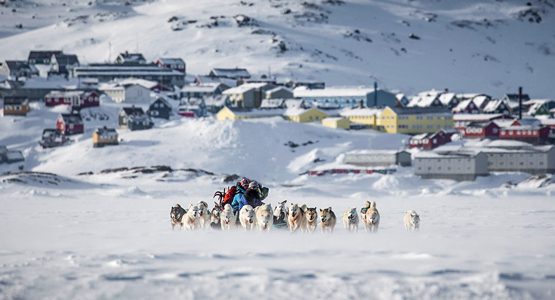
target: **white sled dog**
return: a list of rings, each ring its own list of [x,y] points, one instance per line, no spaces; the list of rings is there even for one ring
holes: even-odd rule
[[[296,204],[290,203],[288,214],[288,223],[289,229],[292,233],[298,230],[303,228],[304,226],[305,219],[303,210]]]
[[[379,225],[380,219],[380,215],[376,207],[376,202],[371,201],[370,203],[369,201],[369,206],[364,214],[365,215],[364,219],[365,227],[366,231],[375,232],[377,232]]]
[[[226,204],[223,209],[221,213],[220,218],[221,226],[222,230],[230,230],[234,228],[235,228],[237,219],[230,204]]]
[[[317,209],[316,207],[311,208],[305,206],[307,205],[303,205],[303,209],[305,217],[304,228],[305,232],[311,233],[315,231],[317,227],[318,218]]]
[[[331,207],[323,209],[320,209],[321,222],[320,223],[322,232],[327,232],[325,231],[333,232],[337,221],[335,213],[333,212]]]
[[[404,225],[406,230],[413,231],[418,230],[420,225],[420,218],[418,214],[414,210],[410,210],[405,213],[404,218]]]
[[[353,232],[357,232],[358,230],[359,219],[358,214],[356,210],[356,208],[351,208],[346,211],[343,215],[343,223],[346,230]]]
[[[255,208],[255,213],[257,226],[260,231],[270,231],[271,228],[273,224],[273,211],[271,205],[272,204],[265,204]]]
[[[206,228],[206,227],[210,222],[210,217],[209,208],[207,202],[203,201],[199,201],[197,205],[199,209],[199,223],[201,228]]]
[[[198,206],[191,204],[190,204],[189,208],[186,213],[183,217],[182,219],[182,223],[185,229],[190,230],[194,230],[198,229],[200,225],[199,220],[199,214],[198,210],[199,210]]]
[[[250,205],[246,205],[241,208],[241,209],[239,213],[239,220],[242,227],[246,230],[252,230],[255,228],[256,222],[256,218],[254,208]]]

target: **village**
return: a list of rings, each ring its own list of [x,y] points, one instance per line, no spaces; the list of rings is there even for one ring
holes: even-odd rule
[[[410,97],[400,91],[386,90],[373,83],[364,87],[333,87],[317,81],[295,81],[279,82],[268,74],[254,78],[246,68],[214,68],[206,75],[188,75],[185,61],[180,58],[162,57],[149,61],[140,53],[123,52],[112,62],[81,65],[77,55],[56,51],[30,51],[27,60],[5,60],[0,63],[0,98],[3,118],[25,118],[32,109],[56,111],[58,116],[51,126],[43,129],[41,140],[36,142],[43,148],[63,147],[72,141],[72,137],[82,135],[86,132],[83,118],[108,118],[89,110],[109,104],[118,108],[117,128],[102,126],[88,129],[93,147],[115,146],[119,144],[118,130],[148,130],[166,120],[178,118],[214,118],[220,121],[239,121],[264,118],[282,118],[291,122],[317,124],[337,130],[355,130],[407,135],[405,149],[386,150],[362,149],[342,154],[341,165],[332,168],[310,170],[305,173],[314,177],[329,174],[391,173],[398,167],[412,166],[414,174],[424,178],[470,180],[496,172],[522,172],[537,175],[543,175],[555,172],[555,99],[535,99],[518,87],[513,94],[491,95],[483,93],[456,93],[447,89],[423,91]],[[9,145],[0,145],[0,163],[16,164],[26,160],[21,150]]]

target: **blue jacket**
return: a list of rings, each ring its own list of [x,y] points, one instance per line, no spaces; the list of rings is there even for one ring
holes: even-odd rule
[[[238,185],[236,193],[232,201],[231,205],[235,213],[239,211],[242,207],[248,204],[247,200],[245,197],[245,191],[242,187]]]

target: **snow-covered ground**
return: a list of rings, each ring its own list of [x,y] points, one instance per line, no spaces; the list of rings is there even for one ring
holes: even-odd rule
[[[553,298],[555,277],[554,232],[555,226],[554,185],[528,181],[526,174],[496,174],[470,182],[456,182],[448,180],[423,180],[413,175],[410,166],[389,175],[341,175],[314,177],[300,174],[307,170],[331,164],[341,152],[359,149],[399,149],[407,137],[368,131],[349,131],[329,129],[316,124],[296,124],[277,119],[234,122],[218,122],[210,118],[197,120],[178,119],[157,123],[155,129],[139,132],[120,130],[121,146],[93,148],[90,136],[93,126],[114,126],[117,105],[103,102],[103,107],[89,110],[87,116],[110,116],[108,120],[89,120],[86,135],[76,136],[72,144],[54,149],[43,150],[36,144],[42,127],[51,127],[60,108],[33,111],[27,118],[0,117],[0,144],[9,144],[25,153],[27,173],[0,176],[0,299],[63,299],[134,298],[145,299],[174,297],[187,299],[226,298],[234,299],[257,298],[349,299],[356,298],[399,299],[502,299]],[[169,209],[176,202],[185,206],[203,200],[211,202],[213,192],[230,185],[223,180],[230,174],[252,177],[271,188],[267,202],[274,204],[283,200],[321,208],[331,206],[339,217],[350,207],[360,208],[365,200],[376,200],[381,214],[380,231],[375,234],[346,232],[339,221],[334,234],[292,234],[280,231],[268,232],[171,231]],[[422,225],[420,232],[406,232],[402,225],[403,212],[415,209],[421,215]],[[172,167],[152,169],[114,169],[156,165]],[[290,141],[300,146],[291,148]]]
[[[555,69],[554,2],[550,0],[460,1],[445,0],[423,1],[402,0],[292,1],[260,0],[256,1],[222,0],[184,1],[180,0],[128,1],[130,5],[122,5],[122,1],[99,1],[77,0],[70,1],[31,0],[27,1],[10,1],[4,6],[0,5],[0,57],[7,59],[24,59],[31,49],[61,49],[68,53],[78,54],[82,63],[112,60],[124,50],[143,52],[150,61],[160,56],[185,58],[189,74],[205,74],[213,67],[246,67],[257,76],[271,72],[281,80],[293,79],[325,81],[330,85],[371,85],[377,80],[381,87],[400,90],[409,95],[429,88],[448,89],[459,92],[483,92],[498,97],[507,92],[515,92],[520,85],[535,98],[552,98],[554,91],[551,84]]]

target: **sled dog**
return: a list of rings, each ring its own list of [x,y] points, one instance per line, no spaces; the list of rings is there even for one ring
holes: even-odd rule
[[[192,230],[198,229],[200,225],[199,221],[199,217],[198,206],[191,204],[185,215],[182,220],[183,225],[185,229]]]
[[[307,205],[303,205],[303,208],[305,216],[305,224],[304,222],[306,232],[307,232],[311,233],[315,231],[317,227],[318,218],[317,209],[316,207],[311,208],[305,206]]]
[[[226,204],[224,207],[220,217],[221,221],[221,226],[222,230],[230,230],[234,228],[235,228],[237,218],[233,211],[233,210],[230,204]]]
[[[414,210],[410,210],[405,213],[404,218],[404,223],[405,229],[409,230],[410,231],[414,231],[419,229],[420,222],[420,218],[418,214]]]
[[[239,220],[242,227],[246,230],[252,230],[255,228],[256,222],[256,218],[254,208],[250,205],[244,205],[239,212]]]
[[[377,232],[379,225],[380,219],[380,215],[376,207],[376,202],[372,201],[371,201],[369,206],[366,211],[364,220],[365,226],[366,231],[375,232]]]
[[[294,232],[304,227],[304,223],[306,219],[305,219],[303,210],[296,204],[290,203],[289,207],[288,216],[288,221],[289,231]]]
[[[334,228],[336,224],[336,216],[331,207],[323,209],[320,209],[320,215],[321,221],[320,223],[322,232],[333,232]]]
[[[199,209],[199,223],[201,228],[205,228],[209,223],[210,221],[210,214],[208,208],[208,204],[204,201],[199,201],[199,203],[197,205]]]
[[[349,231],[354,232],[358,231],[359,218],[358,215],[356,208],[351,208],[346,211],[343,215],[343,223],[345,228]]]
[[[179,224],[180,228],[183,228],[182,219],[186,212],[186,210],[181,207],[179,203],[174,206],[172,206],[170,213],[170,217],[172,228],[173,230],[177,224],[178,226]]]
[[[269,231],[271,228],[273,224],[273,213],[272,209],[271,204],[264,204],[255,208],[255,216],[257,225],[259,230],[262,231]]]

